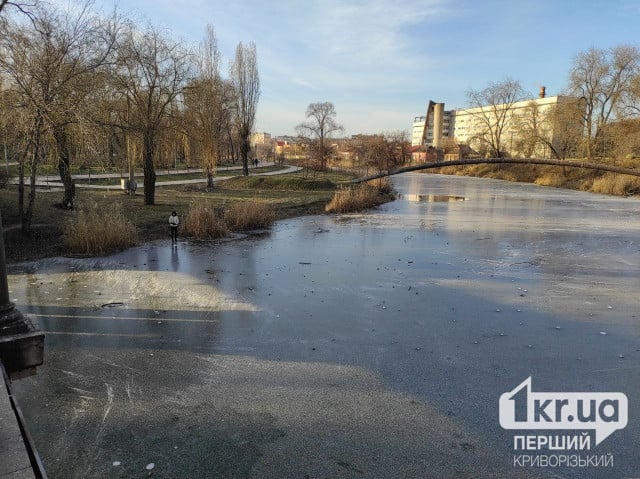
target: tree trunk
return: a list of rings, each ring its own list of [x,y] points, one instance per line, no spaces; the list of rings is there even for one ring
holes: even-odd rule
[[[24,217],[24,191],[25,187],[24,178],[24,158],[18,163],[18,175],[19,179],[18,186],[18,203],[19,215],[21,219]]]
[[[586,146],[585,144],[586,150],[586,154],[587,160],[592,160],[592,154],[593,156],[592,147],[592,128],[593,126],[591,121],[587,121],[586,126],[587,130],[586,139]]]
[[[28,203],[22,225],[22,233],[25,235],[29,235],[31,232],[31,227],[35,203],[36,193],[36,182],[37,164],[34,160],[34,164],[32,164],[30,175],[30,186],[28,198]]]
[[[53,129],[53,133],[58,149],[58,169],[61,180],[64,186],[64,192],[62,202],[63,207],[70,209],[72,209],[75,196],[75,186],[71,177],[70,164],[70,158],[68,142],[68,137],[66,127],[62,126]]]
[[[321,135],[319,139],[319,155],[320,167],[322,171],[324,171],[326,159],[326,154],[324,146],[324,133],[321,133]]]
[[[22,190],[19,195],[20,208],[21,212],[21,231],[24,236],[30,235],[36,192],[36,179],[37,169],[40,159],[42,124],[43,125],[44,120],[39,114],[36,118],[33,129],[32,150],[31,152],[29,177],[30,181],[30,186],[27,206],[25,211],[24,204],[24,171],[22,171],[22,181],[23,185]]]
[[[148,131],[144,133],[143,142],[143,159],[144,181],[144,199],[145,205],[155,205],[155,186],[156,176],[154,166],[154,136],[153,132]]]
[[[232,135],[230,131],[228,131],[228,145],[231,156],[232,161],[235,166],[236,161],[236,157],[235,148]]]
[[[213,173],[212,171],[213,169],[210,162],[208,162],[207,165],[206,170],[207,184],[207,188],[213,188]]]
[[[240,142],[240,150],[242,162],[243,172],[244,176],[249,176],[248,160],[248,156],[250,148],[250,145],[248,137],[246,138],[242,138]]]

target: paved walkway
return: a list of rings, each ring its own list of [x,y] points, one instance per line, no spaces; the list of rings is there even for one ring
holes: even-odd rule
[[[0,479],[19,479],[36,478],[31,463],[23,435],[19,425],[17,414],[12,403],[13,399],[9,382],[5,375],[4,369],[0,362]]]
[[[59,188],[64,188],[58,176],[47,175],[37,177],[36,184],[38,187]],[[204,183],[208,180],[206,177],[184,180],[155,181],[157,187]],[[252,173],[250,169],[250,176],[269,176],[278,175],[296,172],[302,170],[302,167],[294,166],[287,166],[285,169],[261,173]],[[79,188],[105,190],[121,190],[121,185],[106,185],[78,183],[75,187]],[[156,172],[157,177],[163,177],[181,174],[203,173],[203,169],[190,169],[188,170],[168,170],[172,173],[163,173],[164,169]],[[73,179],[88,179],[121,178],[120,173],[109,173],[107,174],[83,175],[73,175]],[[232,166],[228,167],[220,167],[216,171],[226,171],[241,170],[243,166]],[[231,178],[234,176],[215,176],[212,181],[217,182]],[[276,165],[272,162],[268,162],[260,164],[260,167],[267,167]],[[143,191],[143,183],[139,182],[138,190]],[[134,177],[143,177],[143,173],[136,173]],[[17,179],[13,178],[12,183],[17,184]]]

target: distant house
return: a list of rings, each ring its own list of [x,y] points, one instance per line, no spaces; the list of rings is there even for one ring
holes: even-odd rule
[[[417,146],[411,146],[411,159],[413,163],[420,163],[438,161],[438,150],[432,146],[426,147],[423,145],[419,145]]]

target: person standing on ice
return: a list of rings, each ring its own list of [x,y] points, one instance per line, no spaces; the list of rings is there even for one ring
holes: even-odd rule
[[[171,234],[172,242],[177,242],[177,234],[178,226],[180,221],[176,211],[174,210],[171,214],[169,218],[169,222],[171,230]]]

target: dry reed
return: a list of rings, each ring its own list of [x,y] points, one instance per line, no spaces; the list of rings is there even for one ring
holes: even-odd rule
[[[214,239],[224,237],[229,234],[229,230],[223,216],[217,212],[211,205],[206,202],[199,202],[191,205],[187,213],[181,232],[183,235],[199,239]]]
[[[64,225],[64,243],[71,253],[87,255],[101,254],[126,248],[135,245],[137,241],[137,232],[134,224],[125,217],[121,203],[114,203],[101,210],[97,203],[78,207],[75,216]]]
[[[272,225],[276,218],[276,216],[272,206],[266,203],[254,200],[234,203],[225,211],[224,218],[228,227],[233,230],[245,231],[268,228]]]
[[[343,213],[359,211],[373,207],[383,203],[388,200],[388,195],[382,194],[377,187],[367,184],[362,184],[337,190],[332,199],[325,207],[325,212],[339,213]]]

